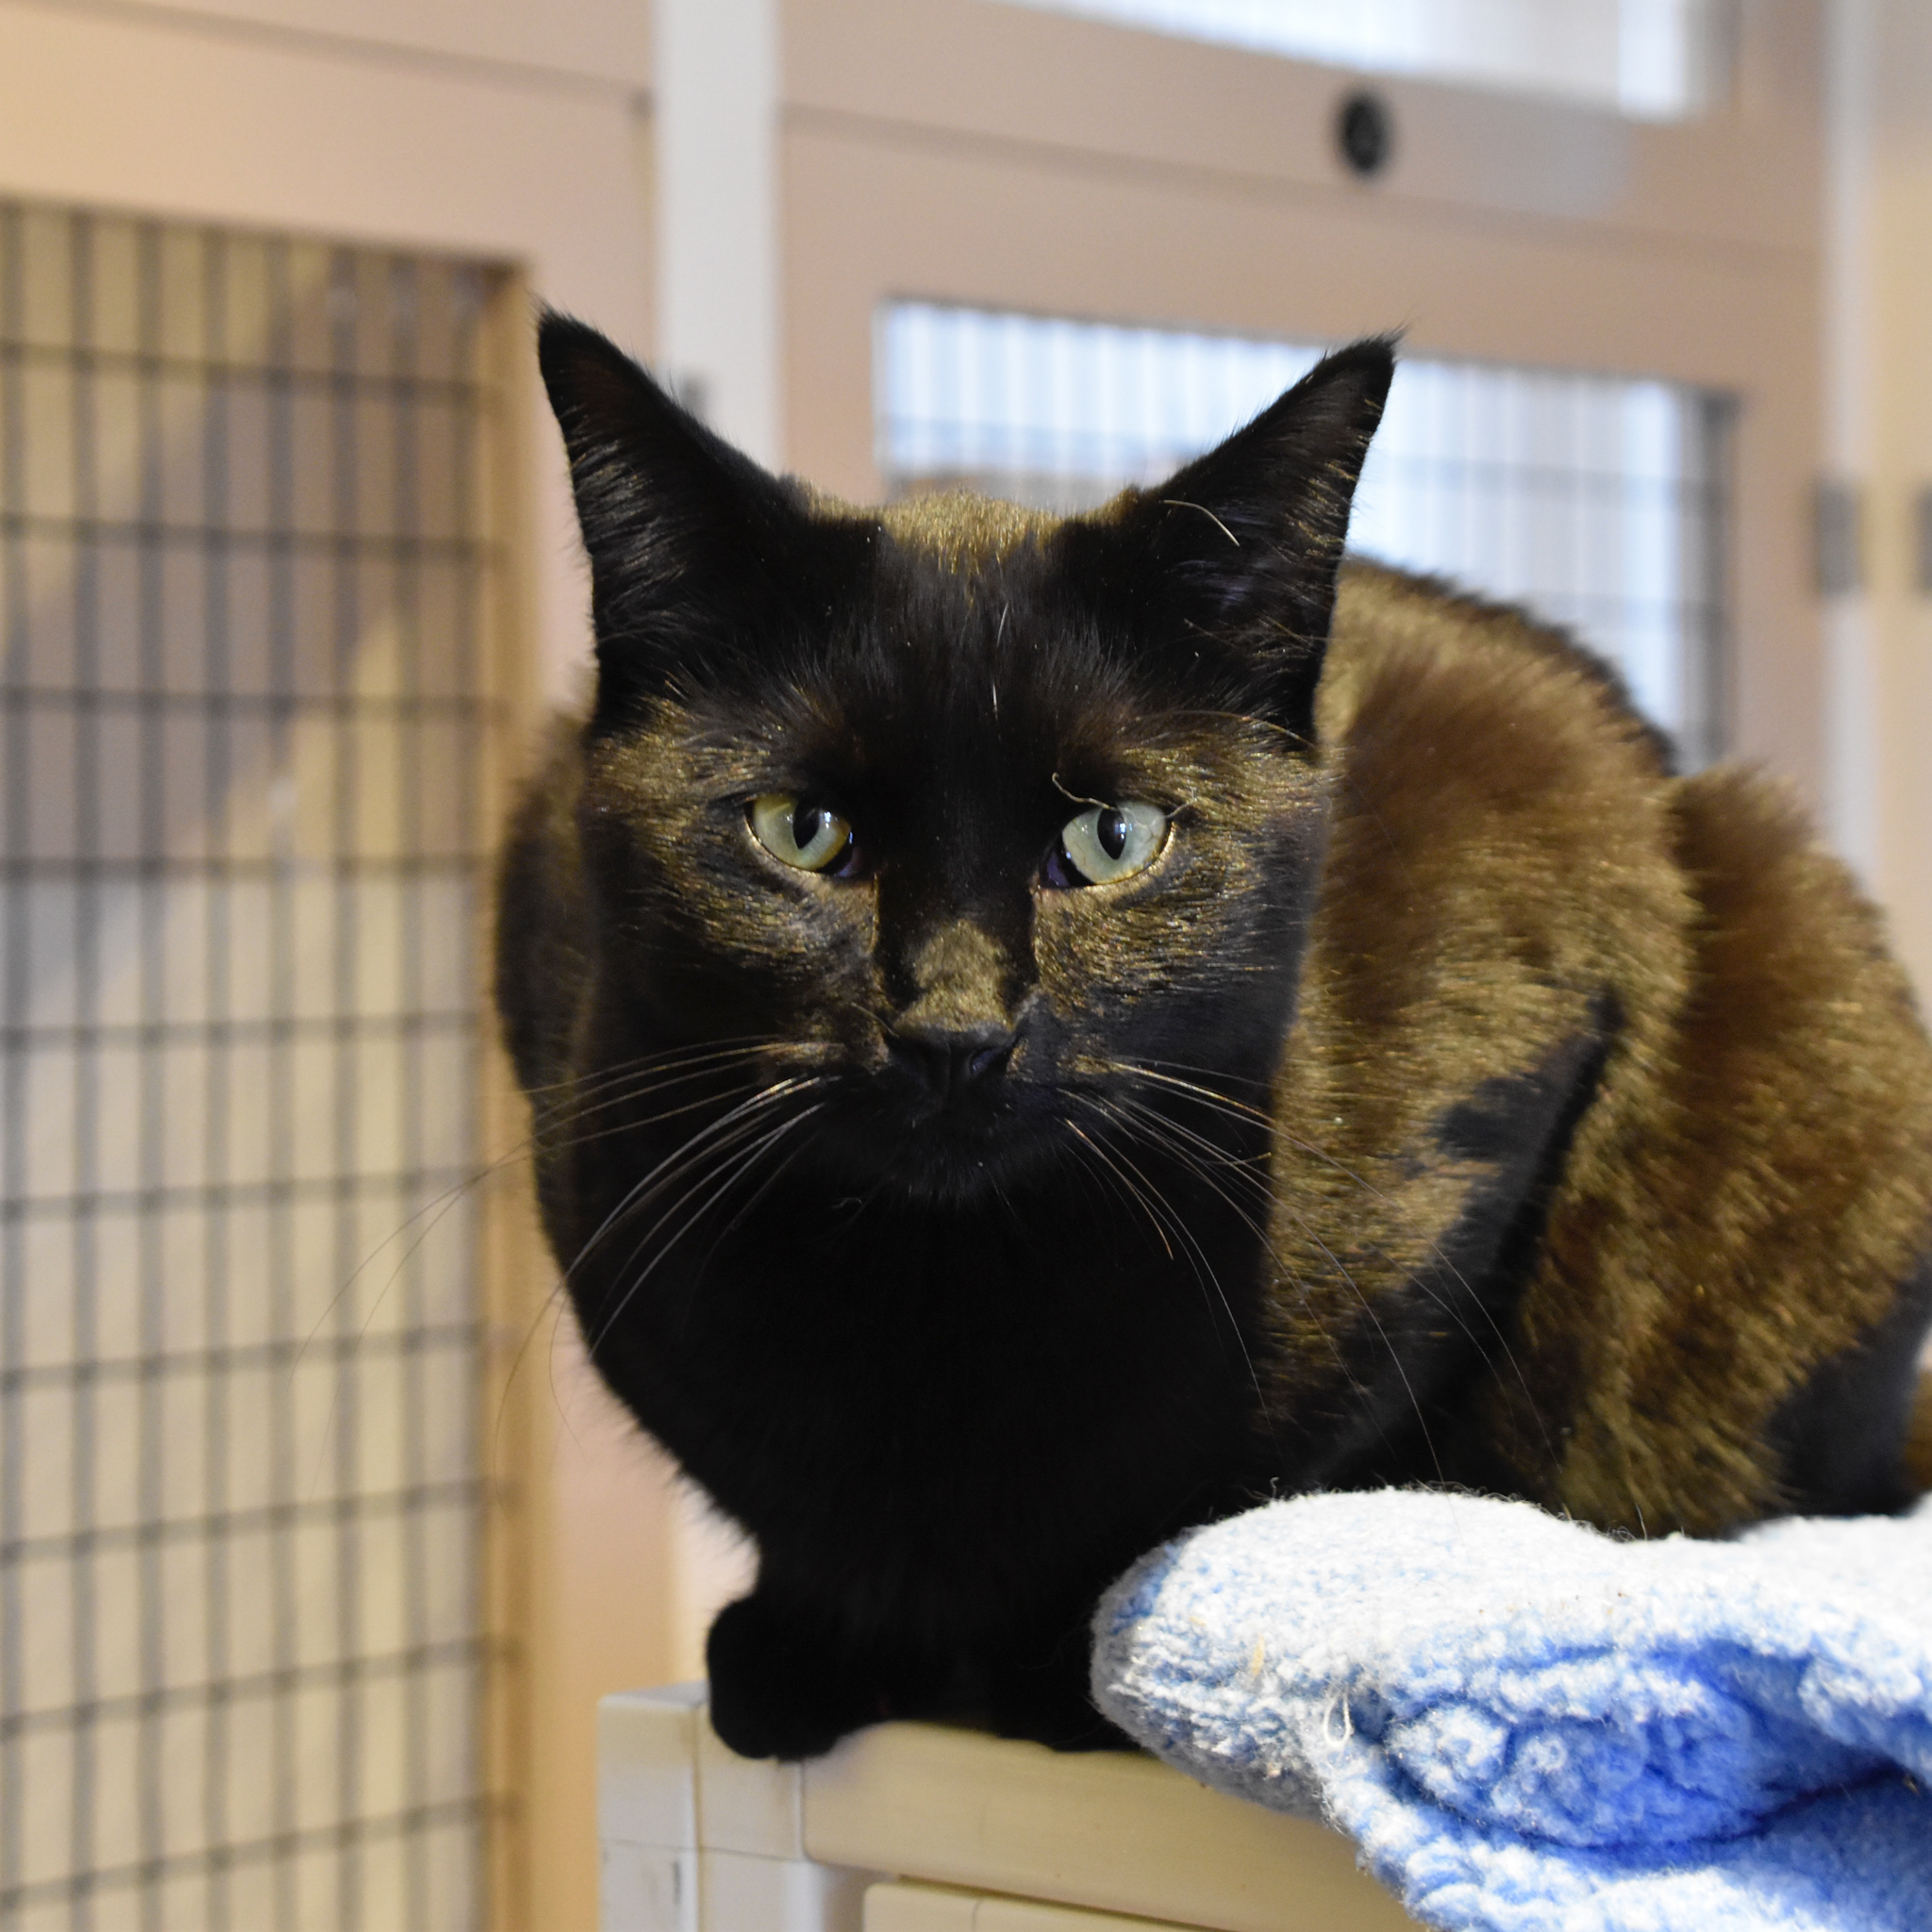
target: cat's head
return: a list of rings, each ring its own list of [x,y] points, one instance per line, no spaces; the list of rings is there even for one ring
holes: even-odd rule
[[[1390,344],[1368,341],[1329,358],[1254,422],[1162,485],[1064,521],[961,494],[860,511],[772,476],[706,430],[600,335],[554,314],[541,325],[541,370],[566,441],[591,574],[598,669],[581,813],[598,924],[598,1024],[614,1046],[643,1055],[743,1041],[768,1073],[811,1083],[814,1158],[925,1194],[1019,1183],[1124,1109],[1173,1100],[1175,1081],[1263,1093],[1291,1015],[1326,813],[1313,708],[1352,492],[1392,371]]]

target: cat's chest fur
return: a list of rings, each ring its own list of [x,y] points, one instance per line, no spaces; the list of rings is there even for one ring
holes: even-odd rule
[[[910,1614],[961,1639],[995,1626],[1036,1593],[1060,1613],[1066,1574],[1123,1563],[1154,1536],[1238,1505],[1269,1483],[1259,1374],[1264,1236],[1196,1176],[1140,1151],[1096,1172],[1061,1174],[968,1201],[911,1203],[828,1187],[823,1166],[780,1171],[750,1204],[706,1222],[699,1240],[584,1269],[574,1286],[583,1325],[605,1374],[713,1498],[757,1535],[766,1562],[813,1575],[886,1624]],[[558,1252],[581,1252],[636,1178],[679,1159],[681,1121],[549,1158]]]

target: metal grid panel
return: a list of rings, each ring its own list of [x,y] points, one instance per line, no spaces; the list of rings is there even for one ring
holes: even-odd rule
[[[1574,373],[1405,358],[1362,476],[1349,539],[1354,549],[1527,607],[1570,627],[1623,670],[1641,706],[1677,739],[1689,764],[1704,763],[1723,749],[1724,553],[1729,411],[1724,398],[1676,385]],[[1245,421],[1308,370],[1318,347],[900,303],[881,309],[875,359],[877,458],[891,493],[961,484],[1055,508],[1089,508],[1124,485],[1155,482]]]
[[[475,1171],[484,742],[498,715],[478,666],[494,560],[473,482],[492,404],[476,376],[484,272],[463,265],[0,204],[0,1020],[6,1047],[0,1158],[0,1918],[10,1926],[442,1926],[481,1916],[479,1330],[472,1207],[452,1190]]]

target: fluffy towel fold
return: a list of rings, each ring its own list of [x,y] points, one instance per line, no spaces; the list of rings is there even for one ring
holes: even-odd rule
[[[1618,1541],[1519,1504],[1444,1493],[1391,1491],[1275,1503],[1182,1538],[1139,1562],[1097,1610],[1093,1690],[1105,1712],[1149,1749],[1200,1780],[1282,1809],[1319,1811],[1357,1839],[1366,1864],[1425,1924],[1490,1932],[1702,1932],[1733,1927],[1927,1932],[1932,1926],[1932,1498],[1908,1518],[1784,1521],[1724,1542]]]

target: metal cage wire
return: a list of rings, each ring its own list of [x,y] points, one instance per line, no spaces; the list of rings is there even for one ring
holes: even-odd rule
[[[0,204],[0,1017],[6,1051],[0,1155],[0,1921],[9,1925],[463,1925],[482,1913],[480,1323],[470,1180],[476,1165],[479,896],[487,888],[483,745],[501,722],[480,648],[498,562],[475,481],[497,406],[479,372],[479,321],[491,272],[471,264]]]

